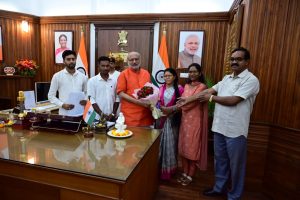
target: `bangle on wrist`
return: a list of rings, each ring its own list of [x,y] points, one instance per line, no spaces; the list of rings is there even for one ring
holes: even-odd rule
[[[211,95],[209,99],[209,102],[212,102],[213,100],[214,95]]]

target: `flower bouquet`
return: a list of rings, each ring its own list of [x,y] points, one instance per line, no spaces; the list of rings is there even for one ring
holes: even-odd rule
[[[19,59],[21,60],[17,60],[15,66],[18,70],[20,75],[25,76],[35,76],[36,72],[39,67],[34,60],[24,59]]]
[[[159,98],[159,90],[157,87],[150,83],[146,83],[143,87],[139,89],[135,89],[133,94],[132,95],[137,99],[144,101],[149,101],[151,104],[152,115],[154,119],[157,119],[161,117],[162,116],[162,112],[155,106]]]

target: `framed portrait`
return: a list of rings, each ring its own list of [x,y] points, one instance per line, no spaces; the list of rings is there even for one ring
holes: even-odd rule
[[[3,61],[3,47],[2,34],[2,28],[0,25],[0,61]]]
[[[54,42],[55,50],[54,48],[55,58],[55,63],[59,64],[63,63],[62,53],[66,50],[73,50],[73,31],[54,31]]]
[[[190,64],[195,63],[202,64],[203,47],[204,39],[204,31],[199,30],[201,31],[180,31],[179,38],[178,62],[178,64],[177,68],[180,69],[180,68],[187,69]]]

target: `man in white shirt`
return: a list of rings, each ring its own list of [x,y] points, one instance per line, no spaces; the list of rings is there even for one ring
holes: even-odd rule
[[[59,112],[60,115],[68,115],[68,111],[73,109],[75,105],[66,103],[68,99],[71,92],[83,92],[86,96],[88,78],[83,74],[75,69],[76,61],[76,52],[71,50],[67,50],[62,53],[63,60],[65,67],[64,69],[54,74],[51,81],[51,85],[48,94],[48,98],[51,103],[55,104],[60,107]],[[85,104],[87,100],[83,99],[79,102],[83,107]],[[56,96],[57,90],[59,94],[58,99]]]
[[[115,66],[116,62],[114,57],[110,57],[110,69],[109,73],[110,77],[116,81],[117,83],[118,79],[118,78],[120,74],[120,72],[115,69]],[[120,102],[116,113],[117,117],[118,116],[120,112],[120,109],[121,105]],[[117,97],[119,100],[121,102],[119,95],[117,95]]]
[[[112,79],[116,80],[116,82],[120,74],[120,72],[115,69],[115,58],[111,57],[110,60],[110,69],[109,74],[111,78],[112,76]]]
[[[216,102],[212,130],[214,134],[214,146],[215,168],[215,183],[213,187],[204,191],[202,195],[209,196],[219,196],[227,193],[228,200],[236,200],[241,199],[243,191],[247,157],[247,139],[250,117],[255,99],[259,91],[259,82],[256,76],[249,72],[248,68],[250,60],[250,54],[248,50],[242,47],[233,50],[230,58],[231,66],[233,73],[225,76],[222,80],[212,87],[189,99],[179,100],[185,103],[195,100]],[[229,189],[228,186],[229,180],[231,180],[231,186]]]
[[[117,98],[116,91],[117,81],[114,79],[109,75],[110,67],[110,60],[107,56],[102,56],[98,58],[98,60],[99,74],[89,79],[87,89],[87,93],[89,97],[93,107],[97,114],[97,119],[99,119],[101,115],[105,117],[106,119],[110,121],[114,121],[116,116],[116,114],[119,104],[119,99]]]

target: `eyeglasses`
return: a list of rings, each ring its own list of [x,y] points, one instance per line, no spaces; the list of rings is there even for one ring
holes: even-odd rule
[[[230,60],[231,62],[236,61],[236,62],[240,62],[244,60],[244,58],[240,57],[235,57],[237,58],[231,57]]]

